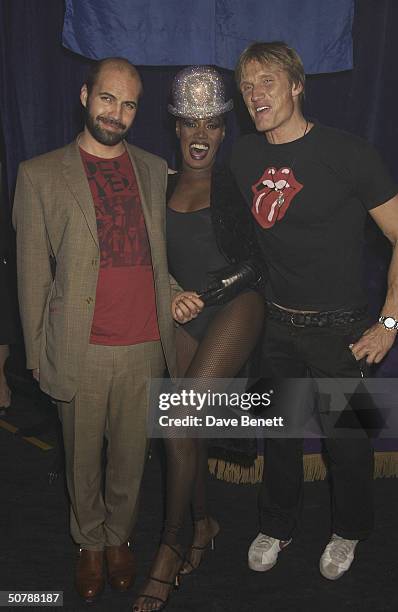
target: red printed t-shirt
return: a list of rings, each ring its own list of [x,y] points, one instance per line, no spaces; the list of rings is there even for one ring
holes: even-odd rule
[[[159,331],[157,322],[154,285],[150,248],[135,174],[127,151],[115,158],[105,159],[94,156],[80,149],[82,159],[94,202],[100,251],[100,267],[96,293],[95,308],[91,332],[90,343],[105,345],[131,345],[159,339]]]

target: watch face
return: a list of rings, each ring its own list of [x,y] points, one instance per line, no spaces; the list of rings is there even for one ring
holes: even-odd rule
[[[389,329],[393,329],[396,323],[395,319],[391,317],[387,317],[384,321],[384,326]]]

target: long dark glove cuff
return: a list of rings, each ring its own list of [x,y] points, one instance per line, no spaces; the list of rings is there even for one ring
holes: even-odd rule
[[[217,271],[213,273],[217,280],[212,283],[205,292],[199,296],[206,306],[218,304],[225,304],[243,291],[251,288],[255,288],[259,283],[261,279],[261,273],[252,261],[248,261]]]

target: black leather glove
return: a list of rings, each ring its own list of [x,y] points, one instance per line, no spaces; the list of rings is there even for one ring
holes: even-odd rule
[[[210,284],[206,291],[199,295],[200,299],[204,302],[205,306],[220,304],[225,304],[243,291],[250,288],[255,288],[261,280],[261,274],[255,265],[250,261],[245,262],[224,268],[213,273],[216,280]]]

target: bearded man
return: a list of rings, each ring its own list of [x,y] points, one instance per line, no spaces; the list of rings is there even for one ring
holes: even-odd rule
[[[149,380],[153,377],[162,377],[166,362],[171,376],[175,371],[174,333],[171,312],[171,293],[163,230],[164,224],[167,165],[165,161],[125,142],[124,137],[135,119],[143,86],[137,70],[124,58],[107,58],[94,66],[81,90],[80,99],[86,114],[84,131],[70,145],[20,164],[13,213],[17,235],[19,300],[26,347],[27,365],[39,381],[41,389],[57,400],[64,436],[67,481],[71,504],[71,534],[81,549],[76,571],[76,589],[86,601],[93,601],[104,588],[104,561],[111,587],[126,591],[132,584],[135,571],[134,557],[128,542],[135,520],[137,501],[147,449],[146,420]],[[108,441],[104,478],[102,467],[103,438]]]

